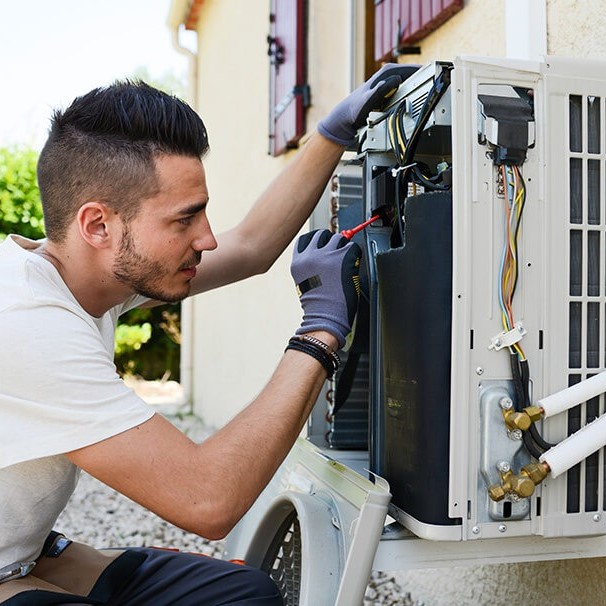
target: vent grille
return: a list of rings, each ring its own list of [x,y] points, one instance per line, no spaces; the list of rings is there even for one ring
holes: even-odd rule
[[[606,246],[606,214],[604,210],[604,192],[601,184],[604,179],[606,156],[603,149],[604,99],[596,96],[569,95],[569,311],[568,384],[573,385],[600,372],[606,366],[606,266],[604,262]],[[606,509],[604,448],[570,470],[567,475],[566,513],[591,512]],[[604,412],[603,396],[599,396],[568,411],[567,432],[569,436]]]
[[[410,113],[413,120],[416,121],[420,114],[422,110],[429,95],[429,90],[423,92],[420,96],[412,99],[411,104],[411,109]]]
[[[330,447],[344,449],[368,449],[368,411],[369,389],[369,359],[366,351],[360,352],[359,347],[351,346],[358,350],[359,358],[352,366],[355,371],[352,378],[345,370],[356,358],[349,362],[349,354],[342,355],[343,364],[335,376],[335,389],[342,379],[351,382],[351,390],[341,409],[331,417],[331,427],[328,438]],[[332,227],[336,230],[351,229],[364,220],[362,201],[364,186],[361,171],[354,174],[338,174],[333,181],[333,216],[335,220],[331,220]],[[362,236],[356,237],[359,245]]]

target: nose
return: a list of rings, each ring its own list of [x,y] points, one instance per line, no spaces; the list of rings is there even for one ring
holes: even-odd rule
[[[200,222],[200,226],[191,244],[193,249],[197,251],[212,250],[217,249],[217,242],[209,222],[205,216],[202,222]]]

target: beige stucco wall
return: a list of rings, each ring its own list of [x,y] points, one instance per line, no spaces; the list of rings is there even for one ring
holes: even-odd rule
[[[268,32],[269,0],[204,0],[199,18],[199,109],[210,130],[212,152],[205,161],[211,196],[210,217],[217,231],[233,226],[250,207],[251,203],[289,158],[273,159],[266,155],[267,137],[268,73],[265,36]],[[273,370],[286,340],[299,320],[299,308],[289,283],[289,250],[268,274],[195,299],[193,396],[196,410],[211,425],[221,425],[255,395]],[[397,580],[428,606],[524,605],[597,605],[606,603],[603,571],[606,559],[533,563],[397,572]],[[345,94],[351,85],[348,0],[309,0],[309,81],[313,95],[308,117],[311,126]],[[401,61],[423,64],[434,59],[451,59],[458,55],[505,56],[507,39],[504,23],[508,0],[468,0],[464,10],[421,43],[421,54],[402,57]],[[549,54],[606,57],[606,31],[601,15],[603,0],[546,0],[547,26],[547,47]]]
[[[467,0],[464,9],[455,15],[436,31],[418,43],[421,51],[420,55],[401,56],[400,61],[408,63],[417,63],[422,65],[433,60],[451,60],[460,55],[496,56],[501,57],[505,55],[505,30],[503,25],[505,17],[505,0]]]
[[[604,10],[606,6],[603,0],[546,0],[547,10],[547,36],[548,54],[594,58],[606,58],[606,21],[604,17]]]
[[[219,232],[234,226],[250,208],[256,198],[296,152],[277,158],[267,155],[269,76],[266,36],[269,32],[269,0],[205,0],[201,6],[199,25],[198,109],[209,130],[211,150],[205,161],[211,201],[208,212],[213,228]],[[287,341],[300,322],[300,309],[289,274],[290,247],[267,274],[195,298],[193,306],[194,321],[192,394],[195,411],[211,426],[221,426],[257,394],[275,368]],[[309,112],[308,125],[311,129],[334,99],[340,99],[347,91],[346,71],[339,66],[347,59],[346,36],[347,20],[341,17],[347,3],[317,0],[310,3],[310,20],[322,22],[320,29],[310,28],[310,57],[330,57],[321,61],[310,60],[308,81],[311,87],[313,105]],[[338,68],[330,69],[337,62]]]

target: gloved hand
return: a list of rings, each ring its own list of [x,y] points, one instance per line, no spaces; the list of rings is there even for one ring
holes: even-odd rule
[[[368,80],[337,105],[318,125],[318,131],[325,137],[338,144],[347,146],[354,142],[357,130],[363,125],[370,111],[382,109],[386,101],[397,89],[399,85],[419,68],[415,65],[386,64]]]
[[[335,336],[339,342],[339,347],[343,347],[356,313],[359,294],[359,269],[361,254],[361,247],[338,234],[332,234],[327,230],[316,230],[300,236],[296,244],[291,265],[291,274],[296,284],[304,314],[302,324],[295,334],[302,334],[318,330],[324,330]]]

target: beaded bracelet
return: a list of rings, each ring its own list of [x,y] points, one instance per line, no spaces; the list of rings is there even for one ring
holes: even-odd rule
[[[333,376],[334,372],[338,369],[340,362],[340,358],[336,352],[332,352],[326,344],[320,340],[308,335],[297,335],[290,339],[285,351],[289,349],[306,353],[320,362],[326,371],[329,379]]]

